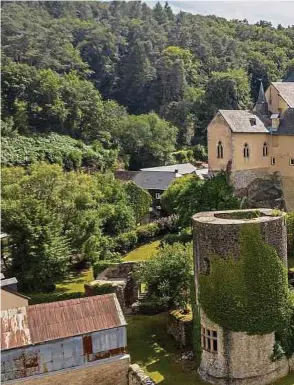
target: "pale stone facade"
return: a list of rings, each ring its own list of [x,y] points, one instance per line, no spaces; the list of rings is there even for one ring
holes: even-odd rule
[[[220,110],[208,126],[208,156],[209,172],[213,173],[223,170],[230,169],[234,186],[237,191],[248,187],[248,184],[258,178],[262,178],[276,173],[280,175],[286,210],[294,210],[294,82],[287,83],[272,83],[264,95],[262,89],[254,111]],[[264,107],[268,112],[264,115]],[[240,175],[235,177],[236,172]]]

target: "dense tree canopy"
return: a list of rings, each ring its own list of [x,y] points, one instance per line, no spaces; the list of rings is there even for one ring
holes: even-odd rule
[[[134,203],[133,197],[122,183],[114,179],[113,174],[91,174],[71,172],[64,173],[60,166],[41,163],[30,167],[27,171],[22,167],[2,168],[2,230],[9,234],[13,245],[11,259],[7,261],[10,272],[18,277],[23,289],[30,290],[46,287],[58,279],[63,277],[70,262],[81,261],[91,261],[104,258],[105,242],[109,236],[116,236],[134,228],[139,217],[139,213],[145,213],[147,205],[140,206],[140,202]],[[137,196],[146,194],[137,187]],[[138,208],[136,214],[133,210]]]
[[[4,2],[2,12],[2,28],[3,70],[2,81],[4,122],[13,117],[14,126],[22,133],[33,131],[55,131],[88,141],[97,139],[106,145],[113,145],[113,128],[121,127],[120,118],[128,113],[139,115],[155,112],[178,128],[177,143],[178,147],[205,141],[205,129],[207,124],[217,108],[245,108],[256,100],[260,79],[268,86],[269,82],[285,78],[293,71],[294,49],[294,27],[276,28],[264,21],[251,25],[245,20],[227,20],[213,16],[192,15],[184,12],[174,15],[168,3],[164,6],[159,3],[152,9],[142,2],[41,2]],[[157,161],[162,162],[165,157],[162,153]],[[125,130],[126,141],[129,134]]]

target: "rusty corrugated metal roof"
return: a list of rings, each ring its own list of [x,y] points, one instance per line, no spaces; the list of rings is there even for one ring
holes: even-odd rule
[[[28,318],[27,314],[26,307],[19,307],[21,308],[16,308],[5,310],[1,312],[1,350],[19,347],[31,344],[31,339],[30,332],[28,324]]]
[[[126,322],[115,294],[108,294],[90,297],[28,306],[27,308],[11,309],[1,312],[1,350],[7,349],[59,339],[93,332],[101,330],[114,328],[126,325]],[[14,314],[15,311],[20,313]]]

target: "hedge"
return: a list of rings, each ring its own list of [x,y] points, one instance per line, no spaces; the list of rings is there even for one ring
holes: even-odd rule
[[[173,215],[171,216],[162,218],[154,222],[141,226],[136,229],[129,232],[124,233],[116,237],[114,241],[113,251],[125,254],[133,249],[139,245],[146,243],[151,241],[157,237],[167,233],[174,232],[178,230],[178,215]]]

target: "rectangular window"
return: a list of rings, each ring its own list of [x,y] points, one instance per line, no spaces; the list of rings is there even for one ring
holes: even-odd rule
[[[160,199],[161,198],[161,194],[160,193],[156,193],[156,199]]]
[[[293,166],[294,166],[294,158],[290,158],[290,165]]]
[[[271,157],[271,165],[275,165],[276,163],[276,158],[275,157]]]
[[[203,327],[201,327],[201,345],[203,349],[210,352],[215,353],[218,351],[218,344],[217,335],[217,331],[207,329]]]

